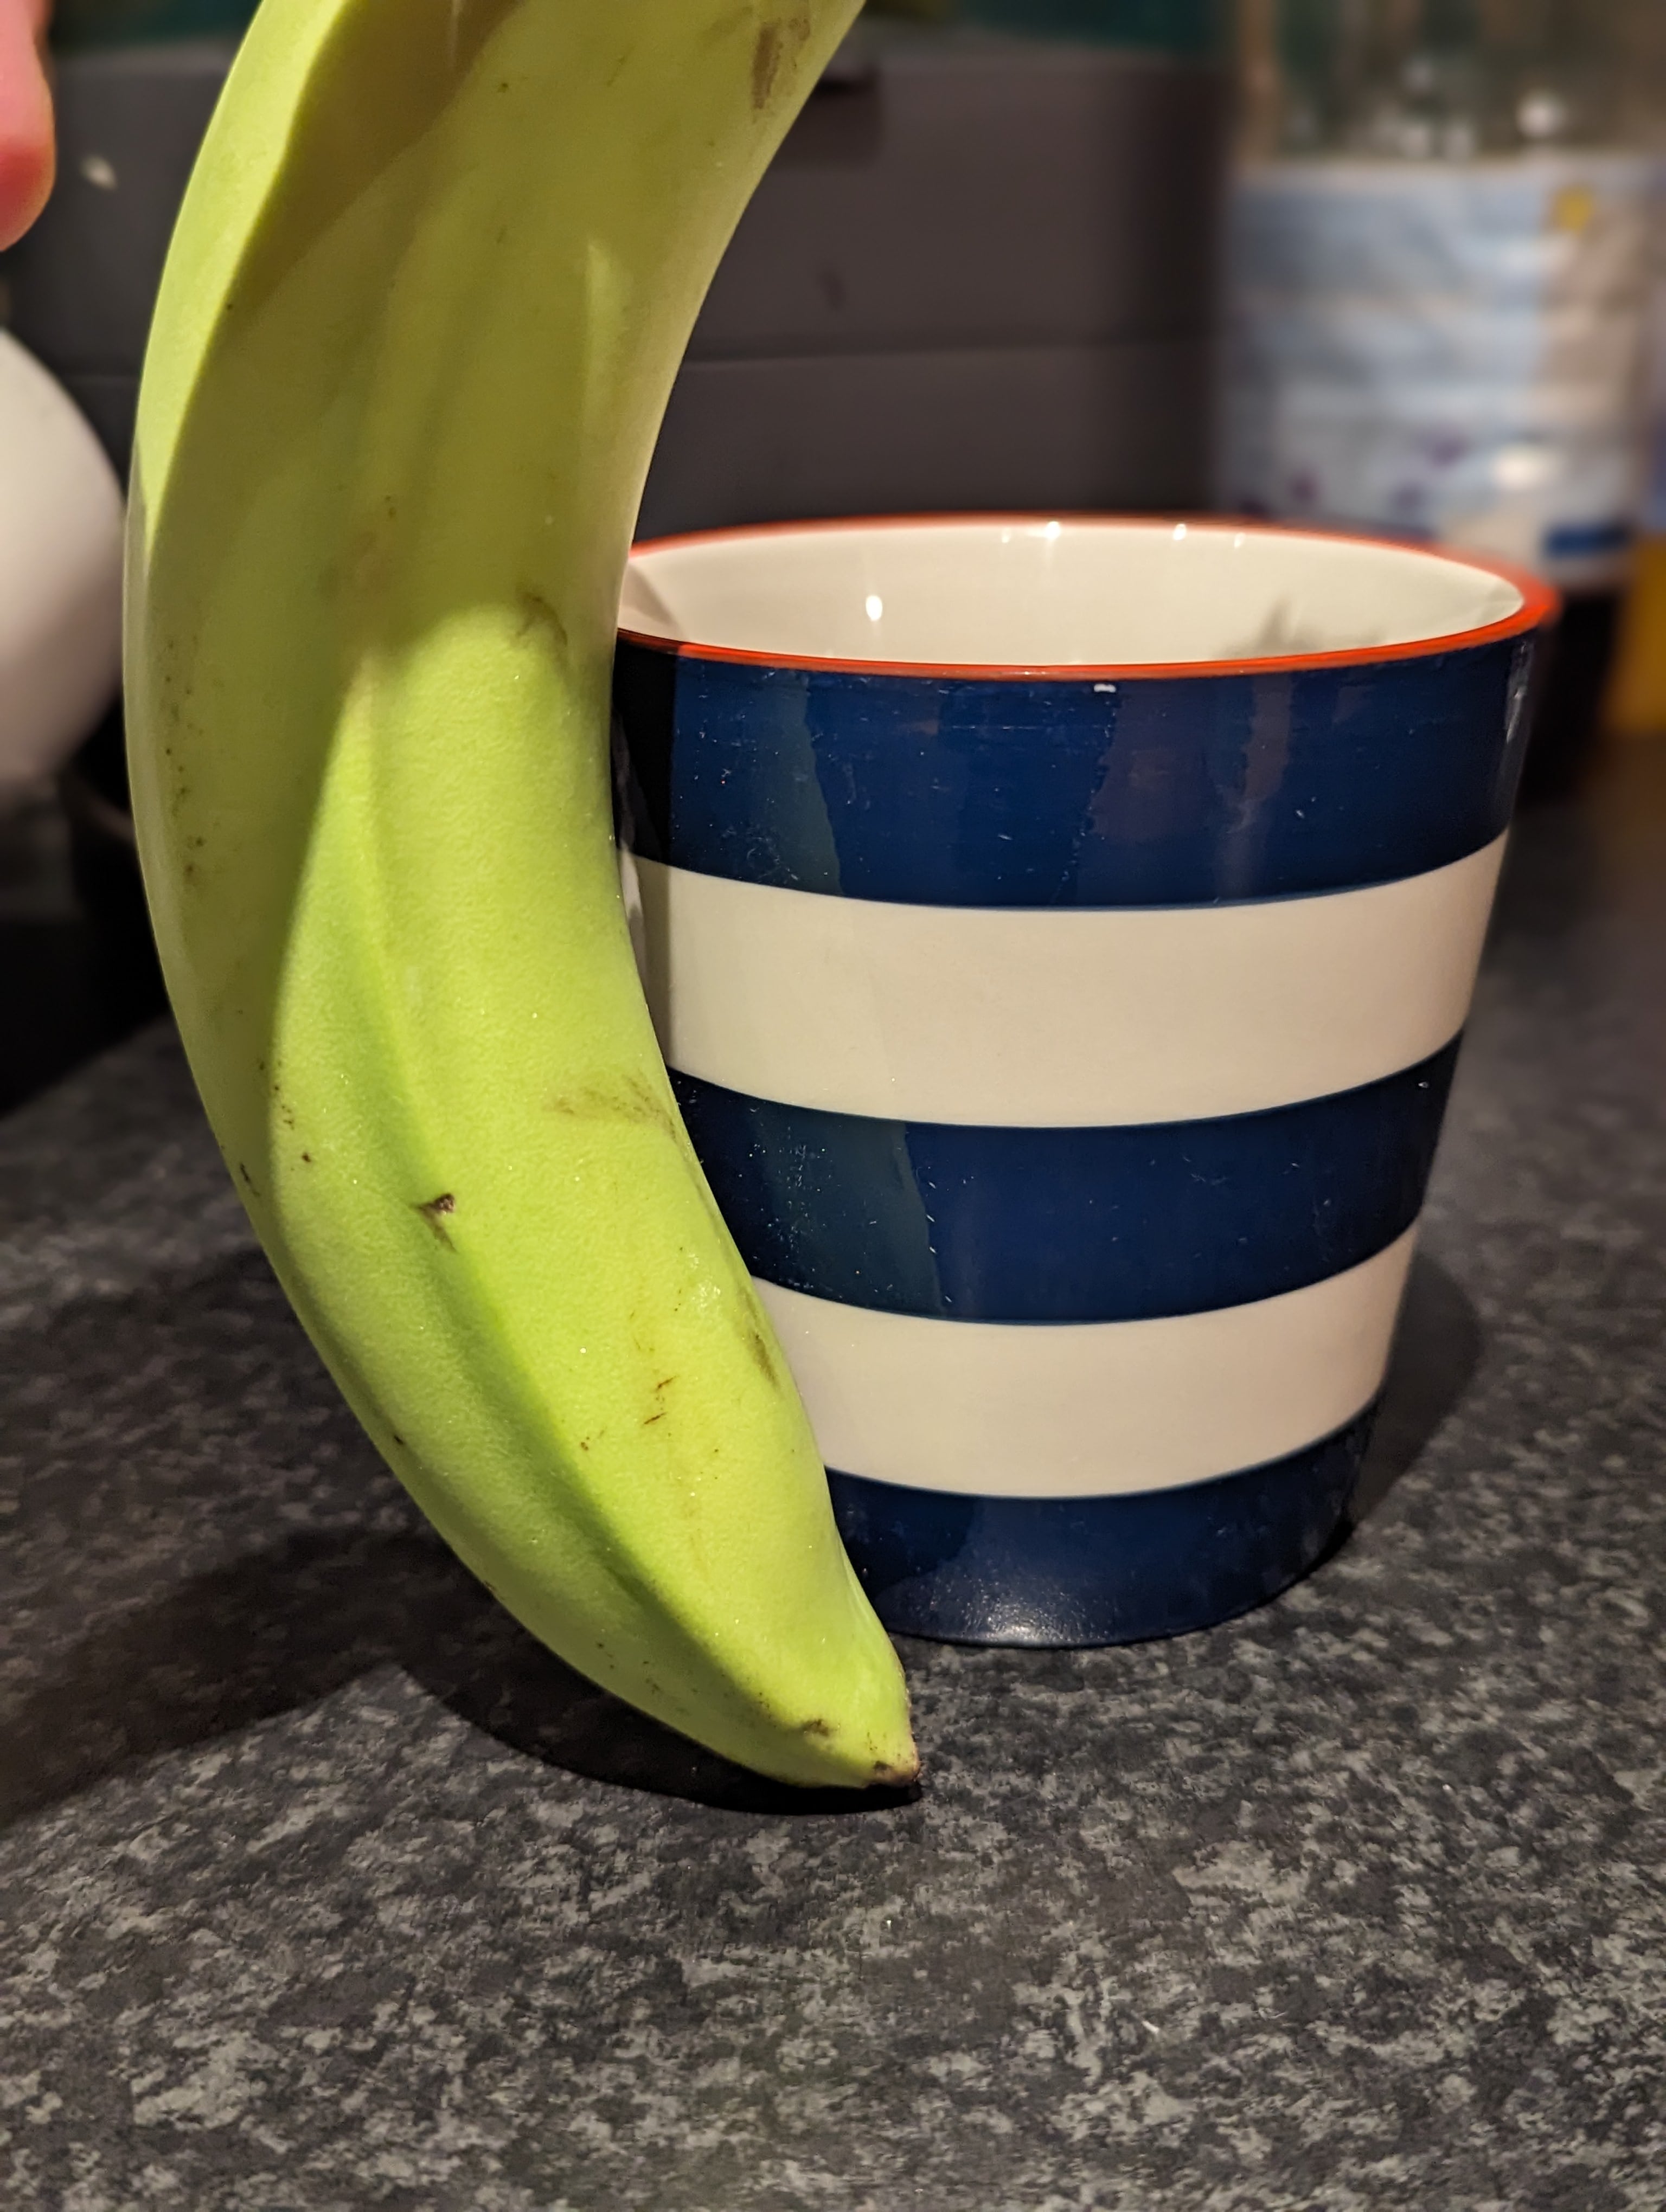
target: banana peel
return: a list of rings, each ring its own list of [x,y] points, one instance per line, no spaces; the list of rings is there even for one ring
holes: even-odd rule
[[[576,1668],[672,1727],[761,1773],[804,1785],[899,1784],[917,1771],[901,1668],[840,1547],[819,1457],[787,1366],[683,1133],[637,981],[618,886],[607,772],[610,667],[623,567],[655,433],[701,298],[746,199],[854,9],[846,0],[264,0],[228,82],[186,197],[161,286],[141,390],[129,543],[126,679],[135,823],[165,973],[198,1085],[254,1225],[300,1317],[373,1440],[447,1541],[525,1626]]]

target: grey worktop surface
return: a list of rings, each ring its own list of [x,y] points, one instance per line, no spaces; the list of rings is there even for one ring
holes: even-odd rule
[[[1314,2205],[1338,2212],[1659,2212],[1666,2191],[1666,760],[1638,751],[1595,810],[1541,813],[1526,824],[1472,1028],[1363,1524],[1310,1581],[1253,1618],[1171,1644],[1073,1656],[906,1647],[929,1778],[916,1798],[864,1809],[787,1800],[636,1722],[539,1653],[429,1538],[337,1403],[247,1238],[169,1037],[153,1032],[0,1125],[0,2201],[9,2208],[435,2208],[447,2212],[1259,2212]]]

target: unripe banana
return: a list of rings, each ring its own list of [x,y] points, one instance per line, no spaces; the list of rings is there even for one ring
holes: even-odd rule
[[[767,1774],[806,1785],[898,1781],[916,1771],[900,1668],[839,1547],[818,1455],[785,1364],[683,1133],[637,982],[618,889],[606,770],[609,672],[622,568],[654,433],[702,295],[748,194],[852,13],[854,0],[264,0],[231,76],[187,196],[162,284],[142,389],[129,553],[127,686],[136,821],[163,962],[192,1066],[228,1163],[291,1300],[372,1437],[447,1540],[522,1622],[577,1668],[690,1736]]]

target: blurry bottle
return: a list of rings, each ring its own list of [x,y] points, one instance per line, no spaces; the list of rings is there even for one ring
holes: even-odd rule
[[[1656,220],[1658,264],[1651,325],[1651,471],[1642,520],[1642,534],[1622,621],[1617,665],[1607,706],[1606,721],[1622,737],[1666,737],[1666,161],[1662,161]]]
[[[1572,781],[1594,732],[1643,507],[1646,475],[1645,347],[1653,165],[1639,125],[1624,47],[1631,0],[1243,0],[1250,148],[1236,194],[1222,496],[1230,507],[1396,530],[1512,558],[1560,585],[1568,605],[1541,704],[1529,781],[1545,790]]]

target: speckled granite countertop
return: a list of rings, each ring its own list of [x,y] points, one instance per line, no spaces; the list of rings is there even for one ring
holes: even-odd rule
[[[787,1800],[639,1723],[538,1653],[429,1539],[337,1402],[252,1249],[167,1036],[152,1033],[0,1126],[0,1500],[5,1513],[0,1702],[0,2203],[85,2212],[153,2205],[261,2212],[1660,2212],[1666,2172],[1666,758],[1639,752],[1596,807],[1526,824],[1471,1035],[1362,1526],[1341,1551],[1281,1602],[1227,1629],[1167,1644],[1076,1656],[907,1648],[930,1781],[917,1799],[863,1812]]]

